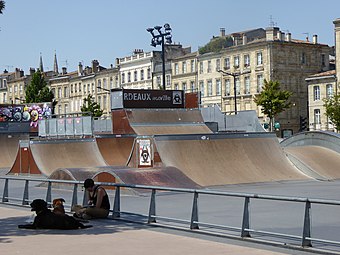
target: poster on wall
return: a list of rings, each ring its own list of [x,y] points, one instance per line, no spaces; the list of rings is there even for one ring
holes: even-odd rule
[[[51,107],[51,103],[32,103],[30,104],[19,105],[13,104],[0,104],[0,122],[30,122],[30,127],[37,127],[39,120],[51,117],[52,113]]]
[[[139,166],[145,167],[152,166],[151,151],[151,141],[148,139],[139,139],[137,142],[139,146],[138,145],[139,151]]]

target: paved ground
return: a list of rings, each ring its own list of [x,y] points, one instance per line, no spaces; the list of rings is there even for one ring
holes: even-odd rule
[[[267,250],[262,248],[247,247],[243,245],[230,244],[161,232],[147,226],[119,221],[99,220],[90,222],[95,226],[93,228],[82,230],[28,230],[18,229],[17,225],[22,223],[29,218],[31,214],[29,210],[20,208],[4,206],[0,206],[0,224],[1,228],[0,239],[0,244],[1,254],[23,254],[28,255],[45,254],[56,255],[65,254],[80,255],[93,253],[108,254],[124,254],[128,255],[143,254],[160,254],[164,255],[171,254],[184,254],[189,255],[212,254],[216,255],[221,254],[242,254],[255,255],[259,254],[263,255],[298,254],[295,252],[286,250],[285,253]]]

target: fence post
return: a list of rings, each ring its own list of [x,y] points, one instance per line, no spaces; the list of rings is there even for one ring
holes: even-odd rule
[[[248,230],[250,226],[250,222],[249,217],[250,219],[249,211],[250,199],[249,197],[245,197],[244,205],[243,216],[242,224],[241,237],[251,237],[251,236]]]
[[[28,202],[29,196],[29,190],[28,188],[29,184],[29,180],[25,180],[25,185],[23,197],[22,201],[22,205],[27,205],[30,203]]]
[[[156,221],[156,216],[155,218],[156,212],[156,201],[155,197],[156,191],[157,190],[153,189],[152,190],[150,201],[149,214],[148,219],[148,223],[155,223]]]
[[[50,206],[51,204],[51,182],[49,181],[48,180],[48,184],[46,196],[46,201]]]
[[[310,201],[307,200],[305,206],[304,224],[303,227],[302,245],[304,247],[311,247],[312,245],[311,240],[307,240],[309,239],[306,239],[311,237],[311,219],[310,215],[311,211],[311,205]]]
[[[9,201],[8,196],[8,185],[9,179],[6,179],[5,182],[3,194],[2,201],[4,203]]]
[[[88,197],[85,187],[84,189],[83,198],[82,205],[84,206],[88,204]]]
[[[190,229],[199,229],[198,220],[198,193],[196,192],[194,192],[193,202],[192,211],[190,226]]]
[[[112,216],[113,220],[115,218],[119,218],[120,216],[120,187],[118,186],[116,186],[116,188],[114,200],[114,204]]]
[[[71,208],[75,205],[77,205],[78,201],[77,190],[78,192],[78,185],[79,184],[75,183],[73,189],[73,193],[72,197]]]

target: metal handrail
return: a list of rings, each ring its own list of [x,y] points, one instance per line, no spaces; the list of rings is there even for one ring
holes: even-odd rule
[[[111,218],[115,219],[120,218],[122,214],[130,214],[145,216],[149,224],[156,223],[157,219],[175,222],[188,223],[191,230],[198,230],[200,226],[204,226],[235,231],[240,231],[240,237],[245,238],[251,238],[251,234],[253,233],[281,238],[289,238],[300,241],[302,247],[312,247],[312,242],[316,242],[340,246],[340,242],[315,238],[311,237],[311,204],[331,205],[340,206],[340,201],[336,200],[317,199],[298,197],[279,196],[245,193],[239,193],[208,190],[164,187],[145,185],[136,185],[117,183],[96,182],[96,184],[115,187],[115,191],[113,207],[111,211]],[[250,200],[256,199],[291,202],[304,203],[305,207],[304,214],[302,234],[301,236],[257,230],[250,228]],[[199,210],[198,205],[199,195],[221,196],[243,198],[244,200],[242,219],[242,223],[241,227],[235,227],[204,222],[199,222]],[[8,176],[0,176],[0,180],[5,180],[1,203],[14,205],[11,201],[21,202],[21,205],[26,206],[30,203],[29,194],[29,182],[40,182],[47,183],[46,202],[51,205],[52,183],[65,184],[73,185],[73,192],[71,206],[76,205],[78,201],[77,193],[79,185],[83,186],[83,182],[77,181],[44,179],[40,178],[28,178]],[[189,193],[193,194],[193,200],[190,220],[186,220],[156,215],[156,191],[165,191],[181,193]],[[121,188],[143,189],[143,190],[151,190],[149,209],[148,215],[144,215],[136,213],[121,211]],[[25,183],[22,199],[9,197],[9,181],[14,180],[24,181]],[[83,204],[85,204],[86,195],[84,191]]]

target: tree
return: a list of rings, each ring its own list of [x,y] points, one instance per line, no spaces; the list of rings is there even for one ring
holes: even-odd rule
[[[33,74],[32,79],[29,85],[27,86],[26,91],[26,103],[31,103],[48,102],[52,102],[56,104],[54,100],[54,95],[52,91],[47,87],[47,83],[44,78],[43,74],[39,70]]]
[[[5,1],[3,1],[1,0],[0,3],[0,14],[3,14],[3,10],[5,9]]]
[[[254,97],[254,101],[257,105],[262,107],[262,112],[270,118],[270,131],[273,131],[273,121],[275,116],[291,106],[291,103],[288,101],[292,94],[292,92],[283,90],[280,89],[280,85],[278,81],[270,81],[264,80],[264,85],[261,92]]]
[[[229,47],[233,45],[233,41],[231,37],[216,37],[218,38],[214,38],[208,43],[204,46],[200,48],[199,49],[199,53],[202,54],[210,52],[218,52],[225,48]]]
[[[336,94],[332,96],[323,100],[325,102],[324,106],[326,109],[326,114],[329,119],[333,124],[336,128],[337,132],[339,132],[340,128],[340,94]]]
[[[89,111],[91,113],[93,117],[101,117],[103,113],[103,110],[100,109],[100,103],[99,105],[96,101],[95,103],[93,96],[90,94],[85,98],[83,100],[83,104],[81,108],[81,111],[85,113],[82,115],[89,115]]]

